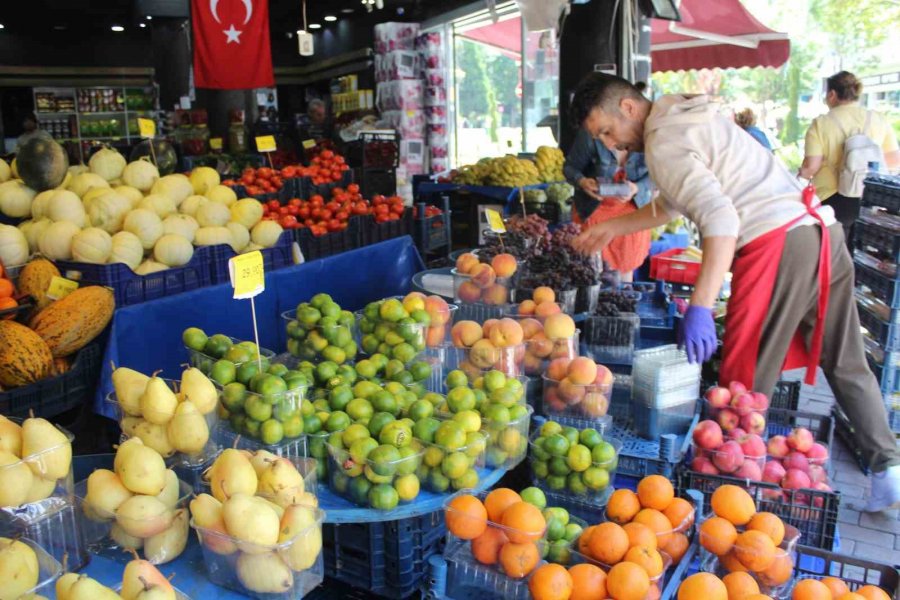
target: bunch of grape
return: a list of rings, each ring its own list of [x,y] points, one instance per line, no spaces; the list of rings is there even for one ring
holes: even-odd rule
[[[605,320],[588,319],[582,324],[584,338],[589,345],[610,346],[628,346],[634,343],[635,322],[625,319]],[[614,315],[600,315],[603,316],[616,316]]]
[[[617,316],[621,313],[636,313],[637,303],[636,297],[622,292],[608,290],[601,291],[598,295],[598,304],[595,313],[600,316]]]
[[[478,255],[481,262],[489,263],[497,254],[508,253],[514,256],[520,261],[524,261],[528,260],[532,253],[530,249],[533,246],[530,240],[523,234],[519,232],[509,232],[500,236],[494,234],[486,235],[485,245],[478,251]]]
[[[523,217],[517,214],[510,217],[506,224],[508,233],[517,232],[534,241],[535,246],[541,248],[545,248],[550,241],[551,237],[548,228],[548,221],[535,214],[530,214],[523,218]]]
[[[573,223],[568,223],[554,230],[551,239],[551,245],[556,246],[571,247],[572,242],[581,232],[581,228],[579,224]]]

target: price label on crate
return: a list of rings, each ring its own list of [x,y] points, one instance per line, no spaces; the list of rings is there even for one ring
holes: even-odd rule
[[[304,149],[311,149],[315,147],[317,142],[313,139],[308,139],[301,142]]]
[[[214,137],[209,140],[210,149],[215,150],[221,150],[223,147],[223,141],[221,137]]]
[[[276,144],[275,138],[271,134],[266,136],[257,136],[255,139],[258,152],[272,152],[277,149]]]
[[[264,291],[265,287],[263,259],[260,250],[236,256],[229,260],[229,274],[234,291],[233,299],[245,299],[252,298]]]
[[[137,121],[138,121],[139,133],[142,138],[151,138],[155,137],[156,133],[156,123],[151,119],[142,118],[138,118]]]
[[[76,290],[79,286],[78,282],[54,275],[51,280],[46,293],[49,298],[54,300],[58,300],[63,298]]]
[[[486,209],[485,212],[490,229],[494,232],[499,233],[505,233],[506,229],[505,225],[498,211],[491,209]]]

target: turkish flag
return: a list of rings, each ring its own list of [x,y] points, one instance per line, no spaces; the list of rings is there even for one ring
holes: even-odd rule
[[[199,88],[228,89],[247,89],[273,86],[274,82],[271,55],[268,8],[268,0],[191,0],[194,43],[194,72],[195,86]]]

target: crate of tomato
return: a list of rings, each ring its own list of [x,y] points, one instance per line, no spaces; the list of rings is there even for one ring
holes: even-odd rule
[[[361,218],[361,228],[362,244],[367,245],[407,235],[413,235],[413,212],[411,208],[405,206],[402,198],[398,196],[386,197],[382,195],[375,195],[372,199],[369,215]]]
[[[291,195],[303,198],[320,194],[324,196],[340,186],[347,187],[352,180],[352,173],[343,156],[331,150],[323,150],[313,157],[309,166],[298,165],[282,168],[282,174],[288,182]]]
[[[285,194],[292,190],[285,187],[285,176],[284,171],[267,167],[253,168],[249,167],[244,169],[240,177],[234,180],[225,180],[222,184],[233,188],[238,197],[253,197],[263,202],[283,200]]]

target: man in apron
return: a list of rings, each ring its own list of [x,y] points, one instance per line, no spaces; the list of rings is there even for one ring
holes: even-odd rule
[[[806,382],[814,384],[817,366],[821,366],[837,400],[856,431],[856,446],[862,450],[871,470],[872,487],[866,510],[875,512],[900,506],[900,455],[888,422],[879,386],[866,362],[853,293],[854,273],[841,228],[830,207],[823,207],[811,187],[805,187],[771,154],[720,112],[707,96],[664,96],[651,103],[622,78],[594,72],[578,85],[572,103],[572,120],[610,147],[644,153],[651,176],[660,191],[660,201],[627,215],[592,226],[575,239],[576,248],[585,253],[597,252],[618,236],[662,225],[680,214],[696,222],[703,237],[703,263],[678,337],[692,362],[704,362],[712,356],[717,344],[712,308],[729,268],[733,275],[726,324],[720,382],[737,381],[770,395],[783,369],[807,367]]]

